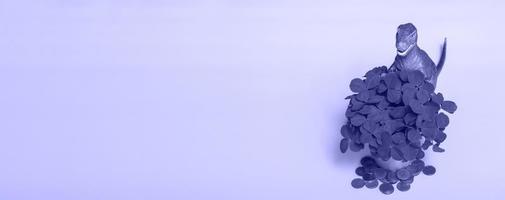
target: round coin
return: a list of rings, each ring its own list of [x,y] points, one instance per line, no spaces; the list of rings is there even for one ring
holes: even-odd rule
[[[358,189],[364,187],[365,183],[366,182],[362,179],[360,178],[356,178],[352,180],[351,185],[354,188]]]
[[[423,170],[421,171],[426,175],[432,175],[436,173],[436,168],[432,166],[428,165],[430,166],[425,166]]]
[[[392,184],[388,183],[383,183],[379,186],[379,190],[384,194],[388,195],[393,193],[394,192],[394,188]]]

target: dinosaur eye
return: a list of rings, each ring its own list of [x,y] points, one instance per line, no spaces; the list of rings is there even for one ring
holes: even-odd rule
[[[417,32],[414,32],[410,34],[409,37],[410,38],[414,39],[415,38],[417,37]]]

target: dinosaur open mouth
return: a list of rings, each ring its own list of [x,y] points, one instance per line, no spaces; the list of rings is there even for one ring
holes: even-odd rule
[[[412,49],[413,45],[410,45],[408,48],[402,51],[401,50],[397,50],[398,54],[398,55],[403,56],[405,55]]]

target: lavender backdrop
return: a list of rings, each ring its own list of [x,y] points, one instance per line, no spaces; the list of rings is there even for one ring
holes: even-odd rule
[[[355,199],[374,198],[403,199],[504,199],[505,135],[502,131],[504,107],[503,48],[505,44],[503,23],[505,4],[499,1],[421,1],[417,3],[365,1],[341,2],[329,1],[186,1],[128,0],[48,1],[0,0],[0,200],[135,199]],[[337,154],[338,131],[347,102],[342,99],[349,93],[348,82],[372,67],[391,64],[394,57],[394,35],[398,24],[412,21],[419,28],[419,44],[437,61],[443,37],[448,37],[448,57],[437,88],[459,104],[459,111],[451,118],[445,154],[429,154],[427,161],[438,166],[437,176],[417,178],[410,192],[385,197],[376,190],[356,190],[349,187],[359,156]]]

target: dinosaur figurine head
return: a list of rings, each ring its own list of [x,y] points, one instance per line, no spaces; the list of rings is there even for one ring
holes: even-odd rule
[[[397,52],[399,56],[403,56],[407,55],[409,51],[417,45],[417,30],[415,26],[411,23],[406,23],[408,24],[403,24],[398,27],[396,37],[396,44]]]

